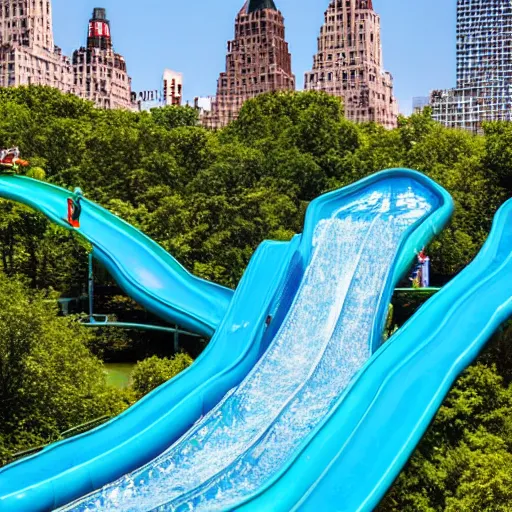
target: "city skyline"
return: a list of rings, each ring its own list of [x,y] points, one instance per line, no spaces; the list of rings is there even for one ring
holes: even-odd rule
[[[67,3],[63,0],[53,0],[55,41],[67,53],[76,46],[77,38],[83,39],[83,17],[88,18],[93,7],[106,7],[116,36],[116,49],[125,56],[135,91],[160,88],[163,68],[171,68],[184,73],[184,98],[191,101],[196,96],[214,95],[219,71],[225,66],[226,42],[233,38],[233,18],[243,4],[243,0],[227,0],[217,7],[203,0],[184,6],[177,6],[154,0],[143,10],[132,0],[119,1],[105,0],[101,2],[85,1],[79,5]],[[385,67],[393,74],[396,93],[402,112],[409,113],[412,97],[426,95],[433,89],[452,86],[455,79],[455,54],[454,50],[456,2],[446,8],[446,0],[420,0],[413,6],[404,0],[395,0],[391,6],[383,0],[373,0],[375,9],[381,17]],[[311,66],[312,57],[316,50],[318,33],[328,1],[310,2],[303,0],[279,0],[277,6],[284,15],[292,59],[293,72],[300,78]],[[434,22],[437,29],[436,37],[432,38],[430,28]],[[298,79],[296,88],[303,89],[303,82]]]
[[[126,64],[122,55],[114,53],[109,22],[104,8],[95,8],[87,25],[87,45],[75,49],[72,56],[66,55],[54,40],[52,4],[51,0],[42,0],[38,2],[27,0],[0,0],[0,87],[13,87],[31,85],[42,85],[54,87],[65,93],[71,93],[94,102],[98,108],[132,108],[131,93],[131,80],[126,72]]]

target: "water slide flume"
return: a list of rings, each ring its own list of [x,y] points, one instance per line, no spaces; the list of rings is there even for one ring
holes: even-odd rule
[[[223,318],[233,295],[233,291],[210,282],[198,278],[189,273],[181,264],[155,242],[135,228],[90,200],[83,199],[80,226],[77,232],[92,244],[94,250],[93,254],[109,271],[124,291],[138,303],[168,322],[209,337],[213,334]],[[65,189],[43,182],[24,177],[12,175],[0,175],[0,197],[17,201],[40,211],[57,224],[68,229],[72,229],[67,221],[67,201],[71,193]]]
[[[255,495],[236,510],[265,510],[265,504],[275,504],[277,499],[283,499],[275,510],[331,510],[347,512],[373,510],[396,478],[425,432],[455,380],[466,367],[473,362],[491,336],[512,314],[512,200],[508,200],[498,211],[490,234],[484,246],[473,262],[419,310],[398,333],[385,344],[368,363],[354,383],[340,399],[338,405],[314,438],[307,440],[298,458],[278,476],[271,486]]]
[[[237,290],[225,318],[205,350],[192,366],[145,397],[119,416],[94,430],[52,445],[37,454],[0,469],[0,512],[50,511],[96,489],[137,468],[160,454],[218,402],[226,392],[241,381],[265,350],[268,343],[268,330],[265,321],[268,315],[273,315],[284,293],[286,272],[297,243],[297,239],[289,243],[267,242],[261,245],[255,253]]]
[[[293,390],[267,425],[258,424],[259,431],[237,451],[224,451],[225,458],[211,471],[199,455],[193,464],[178,456],[179,465],[172,468],[172,460],[187,443],[191,454],[204,453],[205,443],[197,437],[198,429],[192,429],[181,441],[149,465],[69,508],[79,510],[87,504],[100,510],[112,499],[116,510],[123,510],[127,499],[133,498],[133,510],[148,510],[138,492],[145,486],[137,479],[152,469],[179,469],[183,477],[197,472],[197,477],[181,480],[179,489],[170,478],[161,489],[151,476],[151,484],[157,484],[155,499],[168,510],[191,505],[197,510],[311,510],[370,511],[375,507],[412,452],[457,375],[472,361],[490,335],[512,312],[512,200],[497,215],[490,238],[474,262],[415,315],[406,325],[357,372],[360,362],[378,346],[384,314],[382,306],[390,296],[393,283],[405,271],[413,256],[442,226],[451,212],[451,201],[444,191],[414,172],[386,172],[315,201],[309,209],[304,235],[290,244],[263,245],[255,255],[226,317],[218,339],[180,380],[189,381],[192,370],[217,357],[216,365],[225,368],[198,387],[197,393],[185,393],[165,415],[165,401],[181,378],[171,381],[110,424],[115,433],[134,409],[144,413],[131,425],[133,437],[110,451],[108,446],[99,446],[99,455],[84,464],[77,464],[55,478],[48,463],[59,464],[59,444],[54,446],[55,454],[38,466],[33,457],[0,471],[0,510],[49,510],[126,472],[125,456],[135,449],[141,461],[158,454],[201,415],[213,407],[227,390],[236,386],[275,336],[272,346],[244,383],[229,394],[205,420],[207,444],[218,435],[217,425],[224,426],[223,446],[230,442],[229,430],[239,425],[245,397],[231,408],[228,402],[257,379],[264,383],[262,368],[279,350],[274,348],[287,337],[282,333],[290,327],[290,317],[301,320],[300,308],[312,310],[304,301],[306,286],[313,293],[326,274],[339,271],[350,281],[333,293],[330,309],[326,324],[331,326],[317,345],[318,355],[302,382],[292,383]],[[437,207],[402,236],[393,264],[387,270],[374,267],[363,251],[354,252],[356,264],[346,270],[339,256],[322,262],[316,249],[322,239],[330,245],[318,225],[328,219],[329,201],[347,202],[363,189],[402,176],[430,190],[439,200]],[[349,361],[341,350],[338,356],[344,378],[338,381],[327,374],[337,387],[327,401],[322,400],[326,390],[322,374],[330,367],[340,371],[340,365],[325,364],[329,348],[336,344],[350,350]],[[359,351],[346,344],[345,319],[364,327],[368,318],[371,328]],[[262,455],[272,453],[272,441],[283,432],[294,442],[284,450],[285,456],[270,468]],[[362,278],[376,272],[389,278],[379,292],[358,294]],[[236,362],[226,369],[224,358],[231,353],[228,332],[239,334],[234,347],[243,347]],[[366,236],[356,237],[370,249],[381,232],[373,218]],[[313,418],[294,414],[311,410],[310,398],[324,402]],[[87,450],[96,445],[88,442],[99,430],[73,439]],[[272,408],[273,390],[259,392],[265,409]],[[155,449],[155,439],[175,423],[180,425]],[[375,316],[365,317],[361,308],[350,311],[351,301],[374,310]],[[154,397],[160,397],[160,411],[152,416]],[[224,447],[213,442],[213,455],[221,453]],[[33,484],[21,485],[26,474]],[[152,418],[141,428],[146,412]],[[84,474],[91,481],[82,487]],[[335,247],[344,237],[336,235]],[[374,252],[384,260],[387,253]],[[228,347],[224,355],[217,348]],[[248,315],[248,323],[238,321]],[[268,281],[258,289],[266,275]],[[274,318],[267,329],[268,317]],[[370,266],[373,272],[362,272]]]
[[[277,304],[286,299],[289,264],[299,240],[297,236],[291,243],[266,242],[256,251],[216,333],[203,353],[190,368],[145,397],[118,417],[90,432],[53,444],[37,454],[0,469],[0,512],[51,510],[92,491],[147,462],[164,450],[190,427],[200,416],[208,411],[232,387],[241,381],[265,349],[270,331],[265,322],[268,315],[275,315]],[[0,196],[14,199],[27,195],[22,202],[31,206],[36,197],[41,203],[38,208],[59,224],[63,225],[61,203],[66,204],[67,191],[27,179],[0,175]]]
[[[283,299],[278,300],[270,346],[244,381],[225,396],[217,406],[166,452],[147,465],[66,508],[70,510],[151,510],[157,507],[167,510],[227,510],[237,506],[246,497],[269,482],[294,455],[303,442],[330,413],[352,378],[379,346],[388,306],[394,287],[410,266],[415,256],[446,223],[453,209],[451,198],[445,191],[421,174],[405,170],[384,171],[345,189],[328,194],[313,202],[308,210],[304,232],[290,266]],[[279,499],[253,510],[273,510],[280,505]]]

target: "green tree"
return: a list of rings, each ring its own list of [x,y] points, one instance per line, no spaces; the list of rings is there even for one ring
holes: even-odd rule
[[[489,512],[510,510],[512,491],[511,463],[512,431],[512,388],[508,387],[493,367],[476,364],[468,369],[458,381],[441,407],[434,421],[406,467],[379,507],[379,512],[396,511],[413,512],[448,511],[485,511]]]
[[[198,111],[190,107],[167,106],[162,108],[157,108],[151,109],[151,114],[155,124],[161,126],[167,130],[171,130],[175,128],[187,126],[196,126],[198,123]]]
[[[504,190],[505,197],[512,197],[512,128],[509,122],[493,122],[484,124],[486,150],[485,165]]]
[[[56,307],[46,300],[44,295],[30,290],[16,280],[10,279],[0,274],[0,452],[6,457],[9,452],[48,442],[57,438],[58,434],[74,426],[104,415],[119,414],[128,404],[128,397],[108,387],[102,363],[91,354],[88,347],[91,341],[91,335],[73,319],[57,317]]]
[[[131,377],[132,383],[132,387],[138,398],[142,397],[177,375],[191,365],[193,361],[189,355],[184,353],[179,353],[171,358],[160,358],[154,356],[138,363],[132,372]]]

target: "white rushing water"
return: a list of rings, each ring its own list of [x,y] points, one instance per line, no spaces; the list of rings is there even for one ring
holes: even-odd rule
[[[410,189],[410,181],[404,179],[401,187],[393,189],[384,181],[377,190],[363,192],[317,225],[314,233],[312,256],[293,304],[270,348],[240,386],[230,392],[203,420],[166,452],[146,466],[76,503],[66,510],[114,510],[118,511],[175,510],[224,510],[261,486],[287,462],[307,435],[319,424],[356,373],[371,355],[371,343],[376,313],[400,243],[406,230],[433,209],[430,193],[422,188]]]

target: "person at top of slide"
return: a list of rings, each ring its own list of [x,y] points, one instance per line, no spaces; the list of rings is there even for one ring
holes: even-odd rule
[[[16,170],[20,167],[26,167],[30,164],[28,161],[20,159],[20,152],[18,147],[14,147],[9,149],[0,149],[0,170],[5,169]]]

